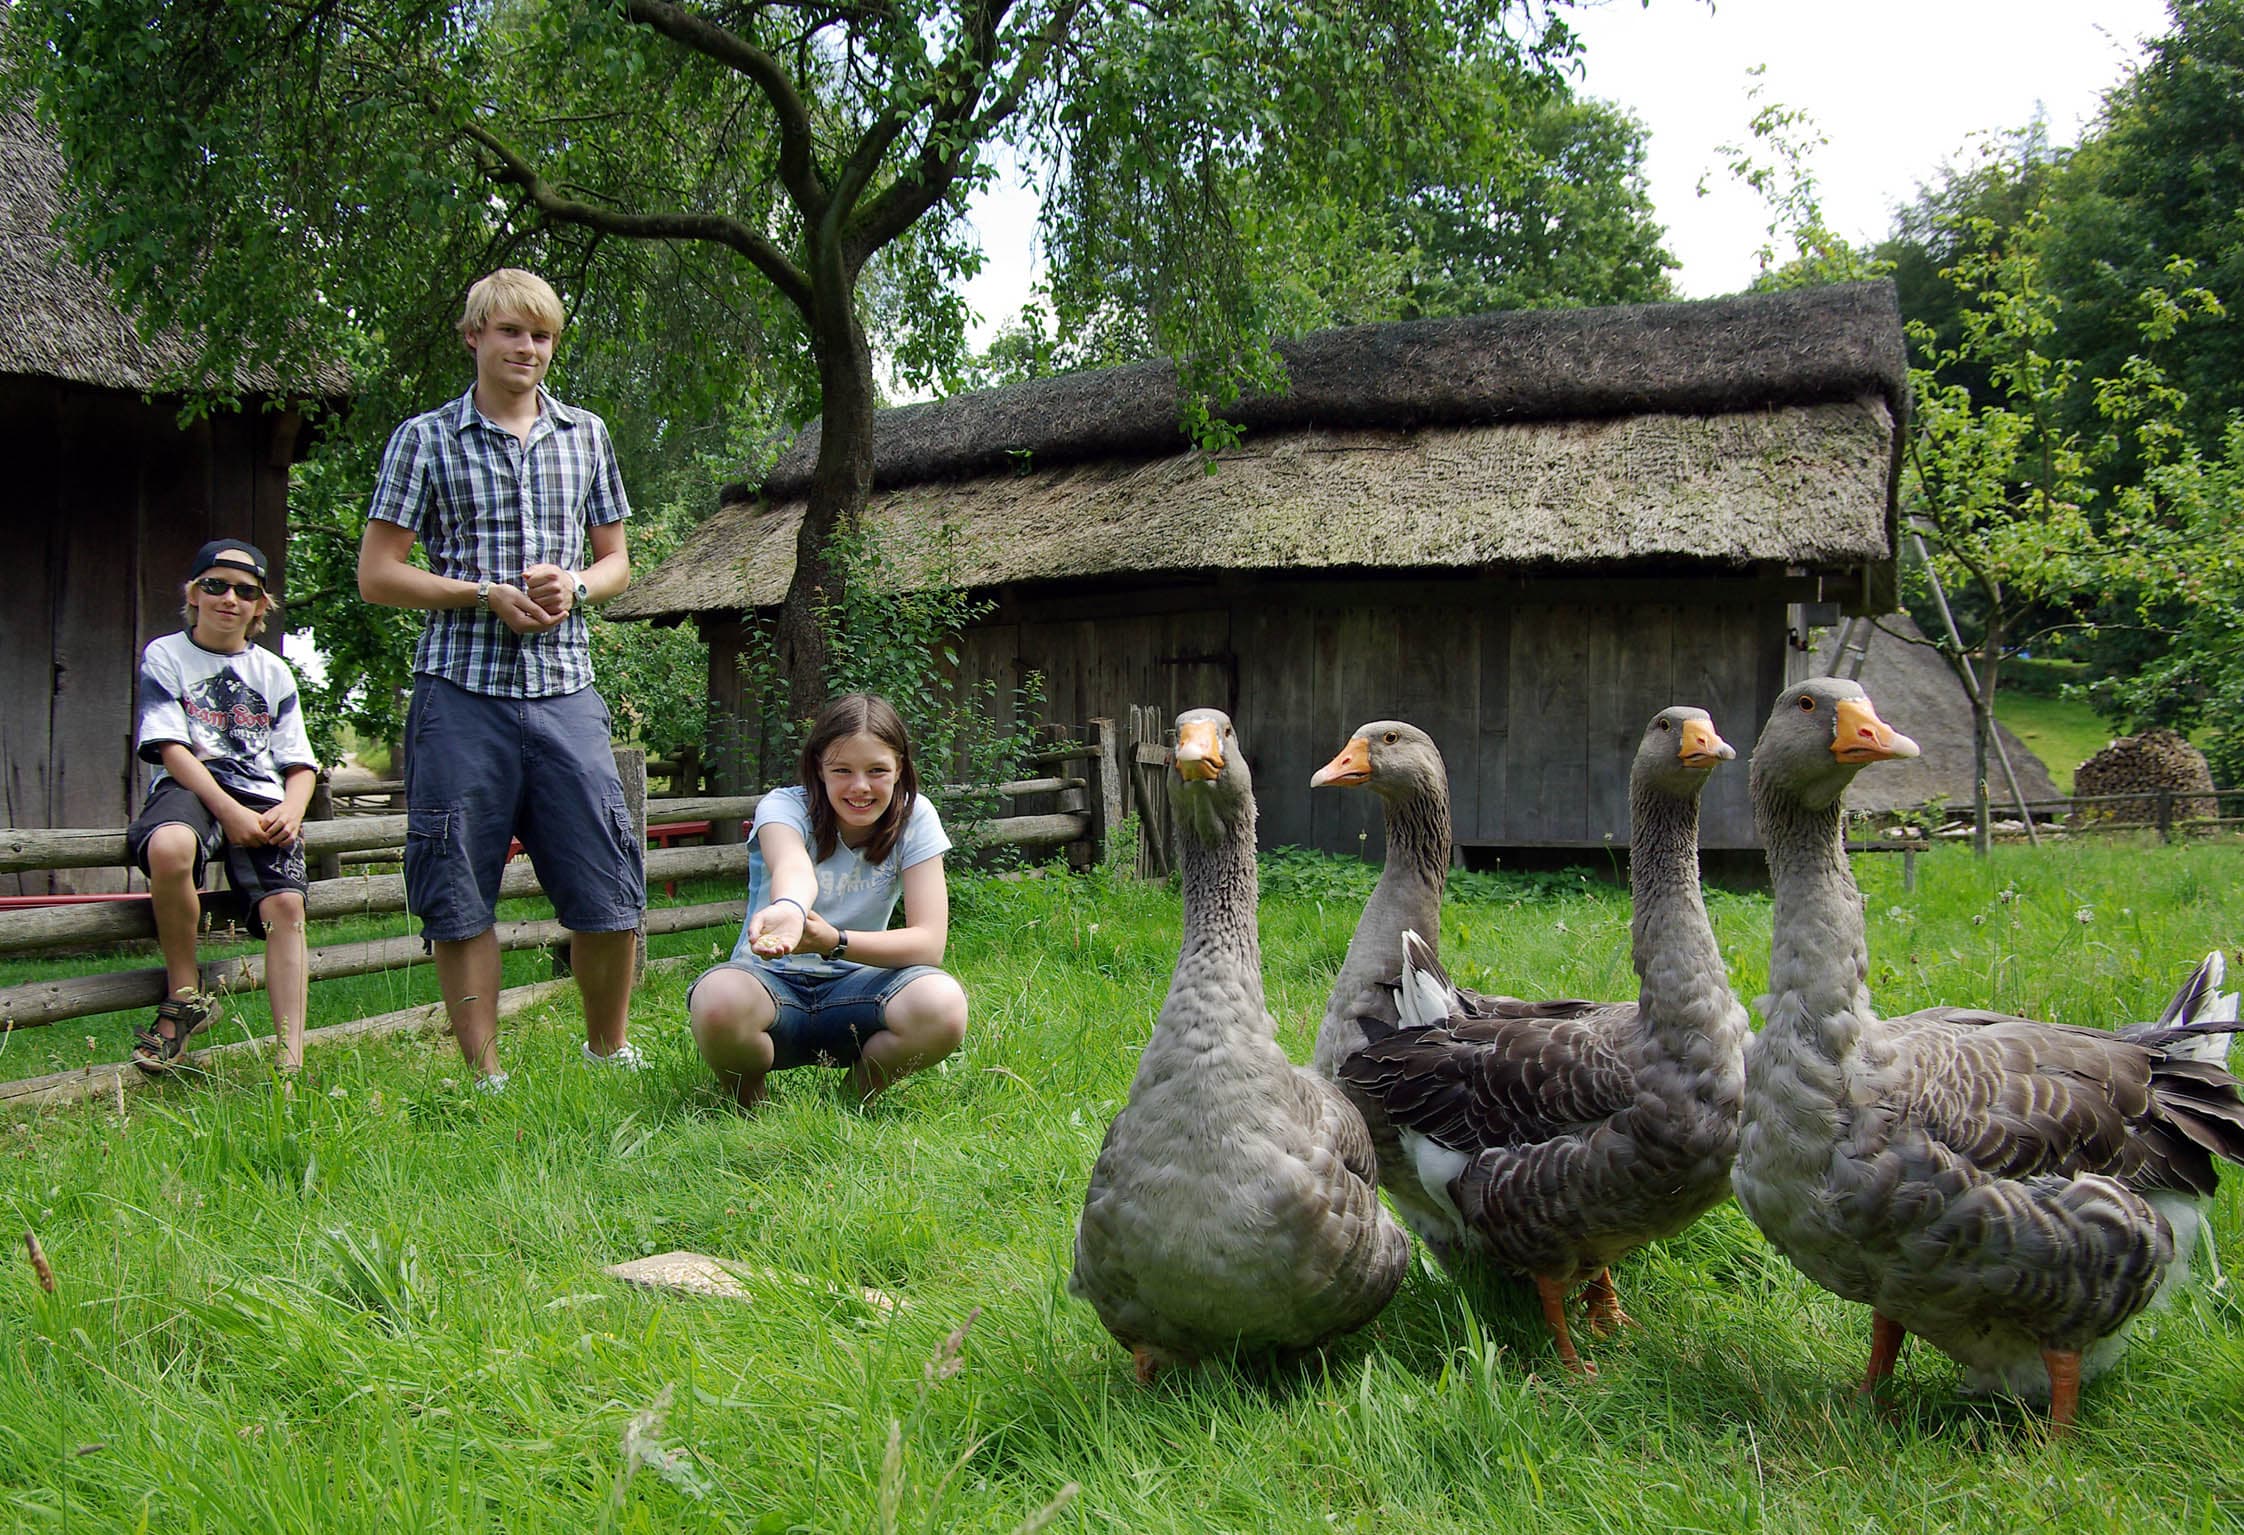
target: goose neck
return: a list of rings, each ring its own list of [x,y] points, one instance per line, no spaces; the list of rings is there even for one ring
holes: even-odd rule
[[[1184,919],[1181,952],[1171,991],[1172,1003],[1184,996],[1206,999],[1210,1005],[1187,1010],[1219,1022],[1238,1020],[1246,1025],[1230,1032],[1260,1033],[1265,1012],[1257,920],[1258,888],[1252,815],[1248,815],[1213,843],[1180,837],[1179,860],[1183,886]]]
[[[1773,888],[1772,949],[1769,976],[1769,1026],[1806,1034],[1834,1059],[1852,1051],[1870,1014],[1865,927],[1859,893],[1843,847],[1843,811],[1837,799],[1825,807],[1811,806],[1778,791],[1757,797],[1756,818],[1768,858]]]
[[[1402,934],[1409,929],[1438,944],[1440,913],[1451,846],[1451,826],[1446,786],[1435,784],[1383,800],[1387,850],[1381,875],[1360,917],[1327,1008],[1328,1024],[1345,1015],[1365,986],[1400,974]]]
[[[1641,983],[1640,1010],[1655,1023],[1672,1022],[1699,1029],[1728,1009],[1729,989],[1726,970],[1705,909],[1698,854],[1698,803],[1696,797],[1683,798],[1640,785],[1632,791],[1632,832],[1630,853],[1632,959]]]

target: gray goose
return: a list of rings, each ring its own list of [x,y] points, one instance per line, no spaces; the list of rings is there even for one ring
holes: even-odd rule
[[[1599,1335],[1628,1320],[1614,1292],[1609,1265],[1629,1250],[1679,1231],[1728,1196],[1741,1095],[1747,1017],[1731,991],[1700,893],[1697,834],[1699,793],[1713,768],[1734,756],[1703,710],[1679,706],[1660,711],[1646,727],[1631,768],[1632,955],[1641,990],[1633,1002],[1532,1002],[1457,992],[1417,932],[1403,936],[1398,1028],[1386,1029],[1378,1011],[1355,1015],[1365,1042],[1338,1067],[1351,1095],[1374,1104],[1402,1154],[1381,1170],[1399,1205],[1439,1211],[1444,1230],[1436,1252],[1465,1253],[1534,1282],[1563,1365],[1594,1374],[1573,1345],[1564,1306],[1576,1286],[1589,1285],[1589,1325]]]
[[[1743,1128],[1733,1176],[1740,1204],[1776,1247],[1818,1285],[1873,1309],[1871,1357],[1860,1391],[1867,1396],[1892,1372],[1904,1337],[1914,1333],[1963,1363],[1971,1385],[2047,1402],[2057,1432],[2074,1421],[2081,1381],[2118,1354],[2127,1324],[2182,1272],[2215,1181],[2214,1157],[2244,1160],[2244,1099],[2220,1062],[2235,1010],[2213,955],[2157,1022],[2106,1033],[1967,1008],[1934,1008],[1892,1020],[1877,1017],[1866,988],[1867,956],[1860,897],[1843,849],[1841,794],[1866,763],[1917,754],[1915,744],[1885,725],[1858,684],[1825,677],[1782,693],[1751,759],[1752,798],[1774,885],[1773,943],[1764,1027],[1749,1049]]]
[[[1141,1382],[1165,1367],[1215,1355],[1288,1354],[1314,1348],[1365,1324],[1385,1306],[1407,1270],[1410,1241],[1379,1201],[1371,1145],[1360,1115],[1332,1084],[1286,1060],[1265,1005],[1256,917],[1255,810],[1250,781],[1230,720],[1218,710],[1180,714],[1172,791],[1183,883],[1184,935],[1174,977],[1124,1106],[1107,1131],[1079,1220],[1070,1292],[1092,1303],[1108,1330],[1131,1351]]]

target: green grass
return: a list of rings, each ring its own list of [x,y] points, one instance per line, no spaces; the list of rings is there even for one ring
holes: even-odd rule
[[[2016,734],[2043,760],[2060,792],[2071,794],[2074,774],[2079,765],[2109,744],[2118,732],[2084,701],[2031,694],[2015,690],[2000,690],[1996,696],[1996,715],[2000,722]]]
[[[449,1043],[416,1037],[314,1051],[293,1101],[245,1065],[190,1083],[0,1125],[0,1189],[12,1251],[0,1275],[0,1503],[24,1529],[1011,1531],[1076,1485],[1050,1529],[1087,1531],[2124,1530],[2244,1529],[2244,1277],[2148,1320],[2125,1363],[2086,1391],[2081,1432],[2052,1444],[2029,1411],[1962,1398],[1956,1368],[1918,1346],[1904,1354],[1890,1423],[1855,1408],[1869,1319],[1805,1283],[1729,1206],[1617,1273],[1640,1332],[1589,1349],[1603,1373],[1586,1383],[1559,1374],[1531,1302],[1469,1293],[1421,1266],[1377,1323],[1310,1367],[1266,1374],[1215,1366],[1138,1388],[1123,1353],[1063,1287],[1084,1179],[1169,979],[1179,917],[1174,889],[1089,878],[957,881],[953,959],[976,1001],[966,1050],[862,1114],[820,1072],[782,1075],[766,1112],[744,1119],[719,1105],[682,1030],[683,977],[658,976],[636,998],[634,1037],[657,1063],[636,1079],[579,1068],[574,1003],[540,1007],[504,1029],[516,1088],[497,1100],[467,1093]],[[1909,895],[1896,857],[1858,858],[1871,919],[1872,982],[1888,1009],[1970,1000],[2089,1022],[2149,1014],[2202,952],[2244,932],[2234,843],[1930,852]],[[1444,918],[1445,950],[1466,982],[1534,994],[1618,995],[1628,988],[1626,901],[1600,879],[1463,876]],[[1271,1002],[1287,1049],[1302,1060],[1369,878],[1352,866],[1289,857],[1273,866],[1262,919]],[[653,1297],[604,1278],[603,1264],[682,1246],[906,1298],[889,1321],[821,1288],[758,1287],[750,1304]],[[1735,983],[1750,999],[1767,966],[1766,897],[1716,890],[1710,902]],[[54,1266],[56,1293],[35,1286],[20,1242],[34,1228]],[[2216,1221],[2244,1232],[2233,1176]]]

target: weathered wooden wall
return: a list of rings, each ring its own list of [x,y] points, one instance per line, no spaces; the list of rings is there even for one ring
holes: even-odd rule
[[[1787,676],[1787,604],[1802,594],[1782,577],[1670,571],[1603,579],[1463,578],[1267,579],[1227,573],[1196,583],[997,594],[998,609],[966,636],[960,664],[969,678],[995,680],[1006,697],[1031,671],[1042,675],[1046,721],[1123,718],[1133,703],[1167,712],[1211,704],[1234,715],[1257,781],[1262,845],[1294,844],[1376,857],[1384,853],[1379,804],[1367,793],[1309,790],[1309,778],[1368,720],[1404,718],[1432,733],[1449,763],[1457,840],[1494,848],[1594,848],[1627,842],[1627,765],[1651,715],[1673,702],[1705,706],[1741,756],[1738,767],[1716,774],[1703,801],[1702,840],[1710,848],[1754,847],[1743,758]],[[740,622],[704,622],[711,649],[711,697],[739,712]],[[722,779],[722,792],[746,792],[758,785]]]
[[[8,566],[18,577],[8,601],[0,604],[0,683],[12,704],[0,714],[0,820],[14,827],[121,825],[130,818],[146,776],[131,757],[137,656],[146,641],[177,626],[186,561],[211,536],[241,536],[258,544],[285,575],[287,469],[294,450],[294,417],[251,409],[178,425],[176,401],[145,402],[138,395],[11,376],[0,378],[0,460],[9,466]],[[88,893],[126,888],[122,869],[0,875],[0,894]],[[263,642],[279,648],[277,625]]]
[[[1200,587],[1007,598],[962,648],[966,671],[1010,685],[1031,670],[1042,673],[1050,719],[1120,715],[1132,701],[1171,711],[1210,703],[1232,713],[1256,776],[1262,843],[1381,855],[1380,807],[1370,794],[1309,790],[1308,780],[1362,722],[1401,717],[1432,733],[1450,766],[1456,838],[1468,846],[1576,848],[1627,844],[1627,766],[1650,716],[1672,702],[1705,706],[1742,757],[1739,769],[1718,774],[1706,794],[1701,833],[1707,847],[1754,847],[1742,759],[1785,678],[1787,592],[1781,579],[1670,574],[1599,581],[1518,579],[1285,581],[1224,577]]]

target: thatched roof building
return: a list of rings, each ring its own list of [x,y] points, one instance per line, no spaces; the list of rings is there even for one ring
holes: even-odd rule
[[[1826,676],[1837,666],[1860,681],[1889,723],[1917,741],[1923,752],[1917,759],[1883,764],[1857,778],[1845,796],[1848,808],[1882,814],[1940,803],[1969,814],[1975,798],[1972,710],[1960,681],[1905,611],[1881,617],[1878,630],[1863,636],[1858,674],[1852,656],[1841,662],[1844,627],[1825,632],[1812,659],[1813,672]],[[2064,796],[2035,752],[1998,720],[1997,727],[2023,797],[2045,817]],[[1998,760],[1991,753],[1988,766],[1991,813],[1998,818],[2014,818],[2018,812]]]
[[[236,379],[245,406],[180,425],[180,398],[153,393],[194,377],[195,348],[178,336],[143,340],[97,276],[73,260],[56,232],[64,165],[52,135],[19,108],[0,112],[0,461],[8,464],[12,551],[28,579],[0,607],[0,686],[14,706],[0,741],[0,815],[10,827],[123,826],[132,812],[141,773],[130,752],[136,659],[145,641],[177,625],[186,560],[210,536],[241,536],[262,546],[285,581],[288,468],[304,447],[303,416],[287,404],[308,394],[338,399],[346,381],[335,371],[302,390],[282,389],[271,376]],[[122,872],[95,871],[0,877],[0,894],[118,889]]]
[[[876,418],[874,525],[954,524],[963,583],[976,587],[1186,570],[1510,569],[1669,559],[1807,567],[1852,596],[1891,560],[1896,421],[1906,396],[1906,365],[1891,286],[1861,284],[1695,303],[1524,312],[1364,326],[1325,332],[1282,347],[1290,386],[1285,395],[1250,397],[1230,411],[1245,440],[1210,463],[1181,434],[1176,372],[1166,360],[1055,378],[885,411]],[[609,610],[617,616],[665,619],[773,606],[784,596],[819,436],[814,422],[758,486],[728,485],[723,509],[659,570],[644,574]]]
[[[1725,703],[1724,727],[1747,736],[1787,675],[1788,604],[1835,601],[1857,611],[1890,607],[1898,424],[1906,408],[1906,364],[1893,289],[1881,283],[1680,304],[1501,314],[1353,327],[1284,346],[1289,388],[1230,409],[1243,440],[1210,460],[1182,436],[1175,369],[1155,361],[883,411],[875,421],[874,534],[949,525],[958,581],[1000,605],[967,642],[967,670],[1003,685],[1040,672],[1054,720],[1211,702],[1232,709],[1264,781],[1303,783],[1346,727],[1396,713],[1431,727],[1451,759],[1461,842],[1593,846],[1627,817],[1607,753],[1631,750],[1646,718],[1666,702]],[[720,513],[608,609],[615,616],[699,621],[712,639],[714,697],[738,695],[728,668],[749,619],[784,596],[817,440],[813,426],[756,487],[730,486]],[[1303,791],[1264,795],[1266,839],[1352,847],[1370,812]],[[1741,775],[1708,822],[1715,839],[1751,838]]]

